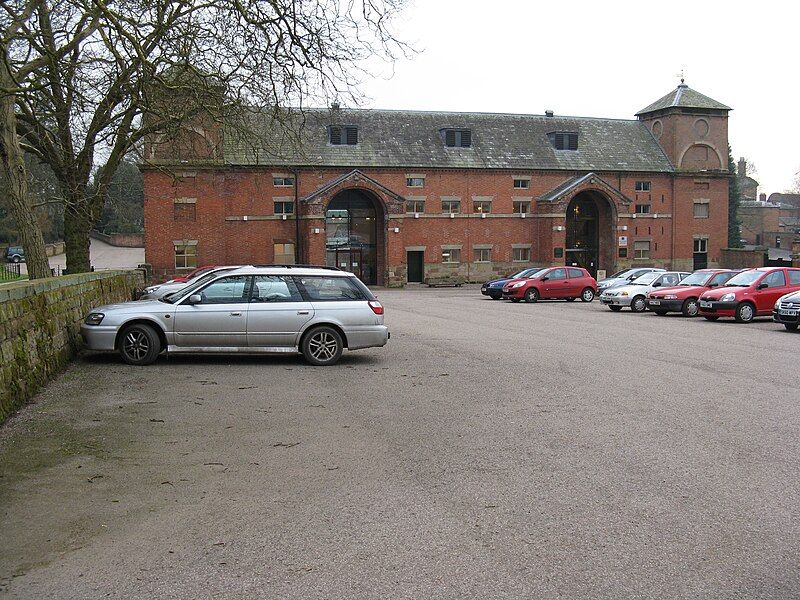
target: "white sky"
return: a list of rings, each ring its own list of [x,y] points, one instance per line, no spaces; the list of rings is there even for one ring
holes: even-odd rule
[[[549,108],[562,115],[627,118],[676,87],[680,70],[685,69],[687,85],[733,108],[729,122],[729,137],[735,160],[744,155],[755,164],[761,192],[787,191],[800,167],[800,153],[795,145],[800,139],[800,120],[797,116],[800,80],[796,70],[800,2],[675,0],[664,2],[620,0],[560,0],[536,1],[412,0],[396,27],[397,35],[422,52],[409,60],[398,60],[391,78],[368,81],[363,88],[369,98],[365,106],[376,108],[526,113],[541,114]]]

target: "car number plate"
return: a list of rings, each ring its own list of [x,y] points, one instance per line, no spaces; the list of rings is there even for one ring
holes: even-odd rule
[[[783,315],[784,316],[797,316],[798,314],[798,310],[794,309],[781,309],[783,310],[779,310],[779,314]]]
[[[656,300],[652,299],[647,302],[651,305],[661,305],[660,300]]]
[[[701,307],[706,308],[710,308],[712,305],[712,303],[708,301],[701,301],[700,304]]]

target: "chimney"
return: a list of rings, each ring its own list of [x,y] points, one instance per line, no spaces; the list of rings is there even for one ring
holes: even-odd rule
[[[747,166],[746,159],[741,156],[738,162],[738,167],[737,172],[739,177],[747,177]]]
[[[334,111],[339,111],[340,107],[340,105],[338,101],[334,101],[331,105],[331,110]]]
[[[759,195],[759,199],[761,202],[765,202],[767,201],[767,197],[766,193],[760,193]]]
[[[548,117],[553,117],[554,115],[554,111],[552,110],[546,110],[545,112],[545,116]]]

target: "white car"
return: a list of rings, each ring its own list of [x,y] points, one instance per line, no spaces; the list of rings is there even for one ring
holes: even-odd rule
[[[164,283],[146,287],[143,292],[140,298],[142,300],[156,300],[183,289],[200,281],[208,281],[215,276],[222,272],[237,268],[234,266],[227,266],[223,267],[217,267],[211,270],[199,277],[185,282],[175,282],[171,280]]]
[[[628,307],[634,312],[643,312],[647,309],[646,299],[648,293],[660,287],[674,287],[684,278],[691,274],[687,272],[650,272],[642,275],[627,285],[619,286],[603,292],[600,296],[600,302],[608,307],[613,311],[620,311],[624,307]]]
[[[660,268],[642,267],[640,268],[634,268],[626,269],[598,281],[597,284],[598,295],[600,295],[605,291],[612,288],[628,284],[646,273],[655,272],[664,272],[667,270]]]

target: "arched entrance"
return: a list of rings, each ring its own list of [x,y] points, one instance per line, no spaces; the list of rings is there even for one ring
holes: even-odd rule
[[[592,276],[596,276],[598,269],[613,270],[614,262],[613,210],[609,201],[597,191],[583,191],[574,196],[568,205],[566,213],[566,237],[565,264],[583,267],[589,271]]]
[[[340,192],[331,199],[326,210],[326,263],[354,273],[367,285],[383,284],[381,271],[384,260],[384,212],[381,204],[371,193],[356,189],[348,189]]]

